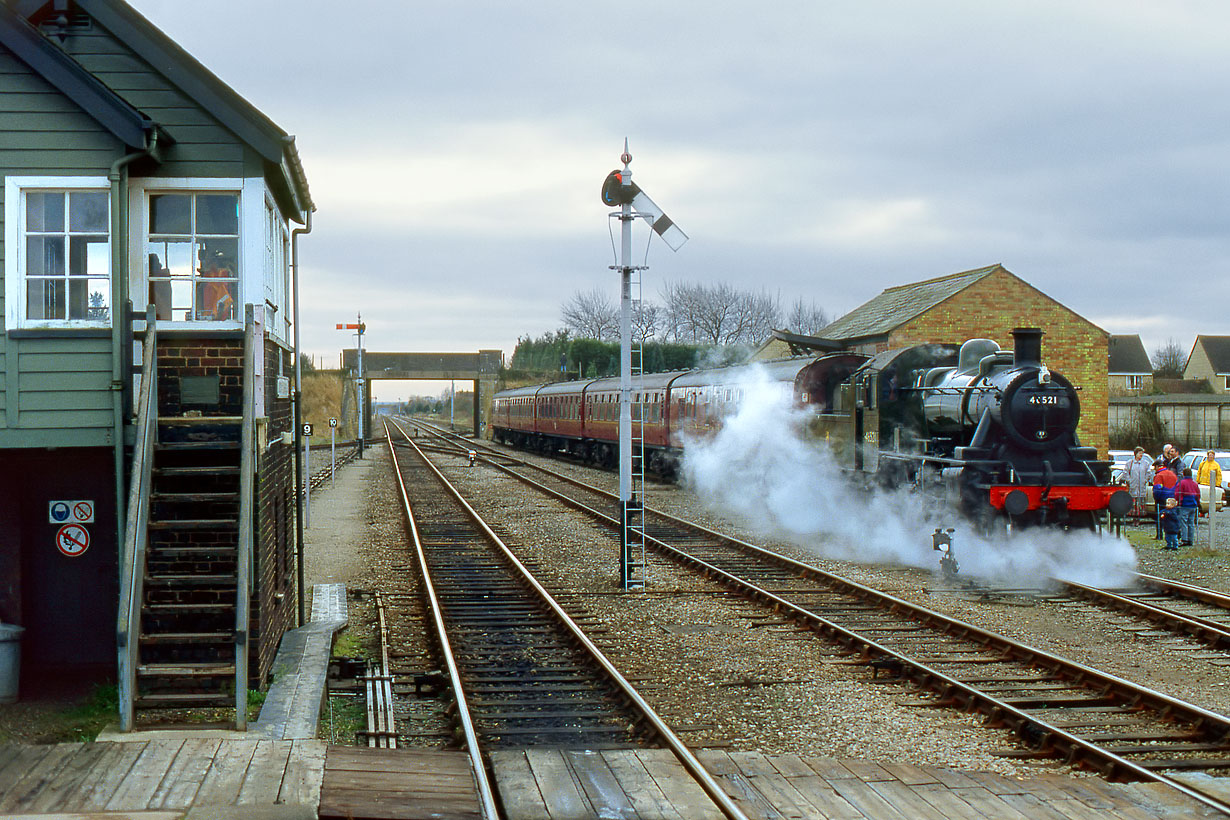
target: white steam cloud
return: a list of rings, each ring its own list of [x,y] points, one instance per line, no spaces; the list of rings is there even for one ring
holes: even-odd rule
[[[904,488],[889,491],[861,489],[842,469],[831,450],[805,436],[803,412],[792,409],[789,397],[757,367],[743,386],[745,398],[736,414],[725,419],[723,428],[713,438],[688,440],[683,467],[687,482],[710,507],[736,515],[763,534],[796,543],[824,557],[867,563],[889,562],[938,570],[939,553],[932,548],[931,533],[939,526],[955,528],[953,549],[963,574],[1019,587],[1043,587],[1051,577],[1098,586],[1122,586],[1130,583],[1137,556],[1127,540],[1090,533],[1065,534],[1045,529],[1019,530],[1006,539],[987,540],[952,508],[936,504],[933,499]]]

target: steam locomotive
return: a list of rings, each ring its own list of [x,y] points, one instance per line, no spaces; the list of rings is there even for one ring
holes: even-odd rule
[[[1110,462],[1099,460],[1095,448],[1080,446],[1076,431],[1081,409],[1076,389],[1062,374],[1049,370],[1041,360],[1041,329],[1014,329],[1014,349],[1006,352],[989,339],[972,339],[959,346],[928,343],[869,356],[848,352],[731,367],[644,375],[632,396],[633,420],[643,439],[648,467],[669,474],[688,443],[716,434],[724,418],[737,410],[756,374],[803,411],[811,437],[826,442],[842,465],[886,486],[909,486],[954,500],[962,512],[986,530],[1045,525],[1069,529],[1093,528],[1102,514],[1124,515],[1132,505],[1128,492],[1110,482]],[[499,392],[494,399],[492,429],[495,440],[548,453],[562,453],[603,465],[614,465],[618,448],[619,379],[611,378],[523,387]]]

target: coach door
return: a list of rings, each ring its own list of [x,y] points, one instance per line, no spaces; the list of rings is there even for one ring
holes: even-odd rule
[[[878,373],[874,372],[866,372],[859,375],[856,387],[856,450],[858,467],[867,472],[877,472],[879,465],[879,413],[877,399]]]

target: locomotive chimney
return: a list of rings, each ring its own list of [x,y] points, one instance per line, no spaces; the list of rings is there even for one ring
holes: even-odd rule
[[[1041,339],[1044,332],[1039,328],[1015,328],[1012,332],[1014,343],[1014,363],[1018,366],[1025,364],[1041,364]]]

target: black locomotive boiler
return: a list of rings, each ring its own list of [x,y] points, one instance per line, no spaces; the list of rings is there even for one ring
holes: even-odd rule
[[[924,345],[884,352],[864,362],[837,390],[833,405],[818,409],[810,423],[814,434],[829,440],[846,463],[888,485],[910,484],[955,495],[962,512],[988,530],[1044,525],[1091,530],[1106,511],[1123,516],[1131,506],[1129,493],[1110,482],[1110,462],[1099,460],[1096,448],[1081,446],[1076,431],[1081,412],[1077,389],[1060,373],[1050,370],[1041,359],[1041,329],[1021,327],[1013,331],[1014,349],[1006,352],[990,339],[970,339],[960,346]]]

